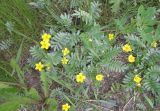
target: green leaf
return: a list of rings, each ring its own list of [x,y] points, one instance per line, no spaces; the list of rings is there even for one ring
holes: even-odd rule
[[[10,88],[10,86],[9,85],[2,82],[0,82],[0,89],[6,88]]]
[[[159,24],[156,30],[155,35],[155,39],[154,37],[155,41],[156,41],[160,40],[160,24]]]
[[[151,91],[152,93],[156,95],[160,95],[160,84],[157,80],[150,78],[148,78],[144,77],[144,87],[147,91]]]
[[[152,43],[153,39],[153,35],[151,33],[147,33],[143,31],[141,31],[141,36],[143,41],[145,42],[146,40],[150,45]]]
[[[10,102],[6,102],[0,105],[0,111],[17,111],[18,107],[19,109],[20,103],[19,101],[8,101]]]
[[[43,50],[38,46],[33,46],[35,47],[31,47],[30,52],[32,57],[36,59],[38,61],[42,59],[43,58],[45,58],[45,54],[44,50]]]
[[[46,64],[55,65],[59,64],[61,60],[62,53],[60,52],[55,52],[51,53],[48,53],[46,59],[44,61]]]
[[[57,108],[58,104],[56,99],[54,98],[48,98],[46,101],[47,104],[49,104],[49,108],[48,111],[54,111],[52,110],[57,111]]]
[[[35,88],[31,88],[28,93],[29,97],[34,98],[32,99],[39,100],[40,98],[40,96]]]
[[[126,0],[110,0],[109,3],[112,4],[111,9],[112,7],[112,12],[113,12],[117,13],[120,8],[121,3],[125,1]]]
[[[20,59],[22,51],[23,46],[22,48],[23,44],[24,38],[21,43],[20,48],[18,50],[17,54],[16,59],[11,59],[10,64],[11,65],[13,69],[12,73],[13,75],[15,71],[16,72],[18,76],[19,80],[21,84],[24,84],[24,74],[22,70],[21,69],[18,64],[19,64]]]
[[[80,36],[84,46],[86,46],[84,47],[88,49],[93,47],[92,44],[92,42],[88,40],[91,39],[92,39],[89,35],[88,33],[82,33]]]
[[[20,83],[24,85],[24,73],[19,66],[16,61],[16,59],[11,59],[10,64],[15,71],[18,76],[18,78],[20,82]]]
[[[141,38],[134,35],[128,35],[124,37],[129,41],[127,42],[129,42],[136,47],[139,47],[146,48],[146,46],[144,42],[140,39]]]
[[[103,100],[95,100],[95,102],[102,105],[102,106],[106,106],[104,107],[109,109],[114,107],[115,105],[116,107],[116,101],[112,100],[107,100],[109,101]]]
[[[62,93],[66,100],[70,102],[72,105],[73,106],[75,107],[75,105],[68,96],[64,93]]]
[[[145,94],[143,94],[143,95],[151,107],[152,108],[154,108],[154,104],[150,98],[147,98],[149,97]]]
[[[17,111],[17,110],[20,106],[20,105],[24,104],[22,105],[32,104],[32,100],[28,98],[21,96],[20,96],[16,94],[14,94],[18,92],[12,93],[14,92],[11,93],[10,91],[10,95],[8,92],[7,95],[4,95],[4,101],[2,101],[2,103],[0,105],[0,111]]]
[[[24,39],[22,39],[22,41],[17,53],[16,60],[16,61],[18,64],[21,56],[21,55],[23,47],[23,43]]]
[[[148,7],[146,10],[143,5],[141,5],[138,10],[137,19],[137,25],[143,28],[147,26],[153,26],[156,22],[155,18],[154,17],[156,13],[156,8],[154,7]]]
[[[47,75],[47,73],[43,72],[41,72],[40,77],[41,83],[42,81],[42,86],[44,93],[45,97],[48,97],[49,95],[49,83]]]
[[[74,91],[70,84],[66,82],[63,80],[61,80],[61,78],[56,76],[56,74],[54,73],[50,74],[47,76],[57,83],[68,89],[72,92],[74,92]]]
[[[126,71],[127,68],[128,70],[128,66],[119,61],[113,61],[109,63],[104,66],[110,71],[115,72],[122,72]]]

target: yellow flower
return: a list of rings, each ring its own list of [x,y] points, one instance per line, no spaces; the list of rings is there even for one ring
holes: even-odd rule
[[[51,67],[49,66],[48,65],[47,70],[49,70],[50,72]]]
[[[89,41],[92,42],[92,39],[90,37]]]
[[[130,45],[129,44],[125,44],[122,48],[124,52],[128,52],[132,51],[132,49]]]
[[[40,44],[41,44],[41,48],[44,49],[49,49],[50,45],[50,43],[45,41],[41,41]]]
[[[155,48],[157,47],[157,42],[155,41],[154,40],[151,44],[152,47]]]
[[[69,60],[65,57],[63,57],[61,61],[63,65],[64,64],[67,64]]]
[[[110,33],[108,36],[109,41],[113,40],[114,38],[114,34]]]
[[[68,111],[70,109],[70,105],[67,103],[63,105],[62,106],[62,110],[64,111]]]
[[[128,57],[128,61],[132,63],[135,62],[135,57],[133,55],[129,55]]]
[[[137,83],[137,85],[140,84],[140,83],[142,79],[139,75],[135,75],[133,80],[135,80],[133,81]]]
[[[35,65],[36,66],[35,69],[39,71],[43,71],[42,70],[44,67],[44,65],[40,62]]]
[[[137,83],[136,86],[141,87],[141,83]]]
[[[43,41],[48,42],[49,42],[49,41],[51,37],[51,35],[46,33],[45,32],[42,36]]]
[[[97,82],[98,81],[102,81],[104,77],[102,74],[97,74],[96,77]]]
[[[82,73],[78,73],[80,74],[76,75],[76,81],[80,83],[83,83],[86,78],[84,74]]]
[[[70,52],[68,48],[64,48],[64,50],[62,50],[63,54],[63,56],[65,56],[69,54]]]

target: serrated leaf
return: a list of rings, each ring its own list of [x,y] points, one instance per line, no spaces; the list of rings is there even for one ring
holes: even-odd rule
[[[151,107],[152,108],[154,108],[154,104],[150,98],[148,98],[148,96],[144,94],[144,96],[147,101]]]
[[[112,4],[111,9],[112,7],[112,12],[113,12],[117,13],[120,8],[120,4],[125,1],[123,0],[110,0],[109,3]]]
[[[42,83],[42,87],[45,97],[48,97],[49,93],[49,82],[47,78],[48,78],[47,75],[47,73],[43,72],[41,72],[40,77],[40,79]]]

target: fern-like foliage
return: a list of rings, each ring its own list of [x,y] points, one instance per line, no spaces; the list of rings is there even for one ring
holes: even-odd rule
[[[104,60],[104,62],[108,62],[116,58],[118,55],[120,51],[119,49],[121,48],[118,47],[112,47],[114,48],[110,48],[104,51],[104,56],[103,54]],[[102,62],[103,62],[103,61],[102,60]]]
[[[111,87],[111,91],[114,93],[119,92],[122,87],[121,88],[121,84],[117,83],[113,83]]]
[[[28,57],[27,62],[29,65],[30,66],[33,68],[34,68],[36,63],[39,62],[39,61],[32,57],[30,58],[29,59]]]
[[[145,106],[141,100],[141,103],[136,103],[136,108],[137,108],[143,111],[147,110]]]
[[[87,59],[89,62],[98,66],[100,66],[105,69],[109,72],[125,72],[128,68],[129,67],[122,62],[117,60],[116,61],[116,57],[117,57],[119,53],[119,48],[117,47],[113,47],[115,48],[106,49],[108,50],[101,48],[98,49],[100,50],[95,49],[93,54],[91,51],[91,54],[87,56]],[[93,56],[94,55],[96,56]],[[96,62],[93,62],[94,61]]]
[[[132,91],[135,86],[133,81],[134,75],[132,74],[128,74],[124,76],[126,77],[123,79],[123,83],[124,83],[127,90]]]
[[[30,52],[31,56],[37,60],[38,61],[42,59],[43,58],[45,58],[45,54],[44,50],[43,50],[38,46],[33,46],[35,47],[31,47]]]
[[[50,96],[50,97],[54,97],[60,94],[58,93],[63,90],[61,89],[63,88],[56,88],[52,90]]]
[[[12,34],[12,32],[14,28],[14,26],[12,22],[11,21],[7,21],[5,24],[6,27],[10,34],[11,32]]]
[[[100,5],[102,5],[98,2],[91,2],[90,8],[89,8],[88,12],[83,10],[79,8],[78,10],[74,10],[76,11],[71,15],[78,18],[81,18],[83,22],[85,22],[87,24],[94,24],[97,18],[98,19],[100,16],[100,11],[101,13]]]
[[[74,32],[71,34],[67,32],[60,32],[58,33],[52,38],[51,43],[51,48],[55,49],[53,50],[55,51],[62,50],[63,47],[68,47],[66,46],[71,47],[72,47],[76,44],[78,43],[79,39],[79,37],[80,31],[76,31],[78,32]]]
[[[62,56],[61,52],[55,52],[53,53],[48,53],[46,57],[47,58],[43,60],[44,63],[52,65],[56,65],[60,63],[61,59],[61,54]]]
[[[61,21],[62,25],[66,26],[70,26],[72,22],[72,19],[70,14],[69,14],[63,13],[65,14],[61,14],[60,16],[62,23]]]
[[[152,38],[148,38],[145,40],[143,40],[143,36],[138,36],[140,37],[133,35],[127,35],[125,37],[130,44],[132,44],[132,47],[136,48],[134,50],[140,61],[139,68],[136,72],[136,73],[140,73],[143,79],[142,78],[142,83],[141,83],[145,91],[151,92],[151,93],[155,95],[155,96],[160,94],[160,71],[159,67],[160,67],[159,63],[160,59],[160,52],[159,48],[153,48],[150,43]],[[129,85],[130,83],[134,83],[133,78],[135,77],[130,76],[126,76],[124,80],[126,86],[130,87]],[[148,9],[148,11],[152,11],[154,9]],[[134,84],[132,88],[134,88],[135,85]],[[143,10],[144,12],[144,9],[140,9]],[[141,8],[143,8],[142,6]]]
[[[70,7],[73,8],[78,7],[82,7],[86,1],[87,0],[82,0],[76,1],[78,0],[71,0],[70,3]],[[63,0],[58,0],[61,1],[61,4]]]
[[[106,68],[110,71],[115,72],[123,72],[127,70],[128,68],[129,67],[122,62],[118,61],[111,61],[110,63],[106,64]]]
[[[97,1],[98,2],[93,1],[95,2],[91,2],[91,4],[89,12],[93,17],[93,18],[98,19],[100,17],[101,9],[100,8],[101,4]]]
[[[30,2],[29,5],[35,8],[41,8],[39,9],[44,8],[45,4],[46,6],[45,0],[36,0],[36,2]]]
[[[157,78],[157,81],[160,77],[160,67],[159,69],[160,66],[158,65],[154,65],[153,67],[152,65],[150,69],[149,67],[146,73],[146,75],[148,78],[152,78],[156,80]]]
[[[11,39],[7,39],[0,42],[0,50],[6,50],[10,48],[13,43],[13,40]]]
[[[152,66],[149,68],[148,69],[146,72],[146,75],[144,77],[144,87],[145,85],[146,90],[150,91],[155,94],[160,94],[160,71],[159,67],[160,67],[159,65],[155,65],[153,66]]]
[[[147,91],[151,91],[152,93],[156,95],[160,95],[160,87],[159,78],[158,80],[152,79],[151,78],[149,79],[144,80],[144,86]]]
[[[128,35],[124,36],[126,40],[127,38],[128,42],[130,42],[132,44],[141,48],[145,48],[146,46],[144,42],[138,37],[132,34],[130,35]]]
[[[83,22],[87,23],[85,24],[90,24],[94,22],[94,20],[91,14],[83,10],[79,9],[80,10],[74,10],[76,11],[72,14],[73,18],[74,16],[78,18],[81,18]]]
[[[51,43],[51,48],[55,49],[54,50],[54,51],[61,50],[63,46],[66,46],[69,41],[69,39],[70,33],[64,32],[60,32],[58,33],[52,38]],[[66,42],[67,42],[67,43],[66,44]]]
[[[156,49],[149,49],[143,59],[143,61],[151,64],[152,65],[156,64],[160,59],[160,50]]]
[[[117,13],[120,8],[121,3],[125,2],[125,0],[109,0],[109,2],[112,6],[111,5],[112,11],[113,12]]]

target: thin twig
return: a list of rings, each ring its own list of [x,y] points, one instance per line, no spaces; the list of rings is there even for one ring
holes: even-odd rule
[[[95,107],[96,105],[96,108],[105,109],[110,110],[112,109],[108,108],[95,104],[90,102],[96,102],[98,100],[84,100],[78,99],[71,97],[72,98],[77,100],[83,103],[86,103],[91,105]]]
[[[132,97],[130,98],[123,108],[123,111],[125,111],[125,110],[130,103],[134,98],[135,97],[139,94],[137,93]]]

